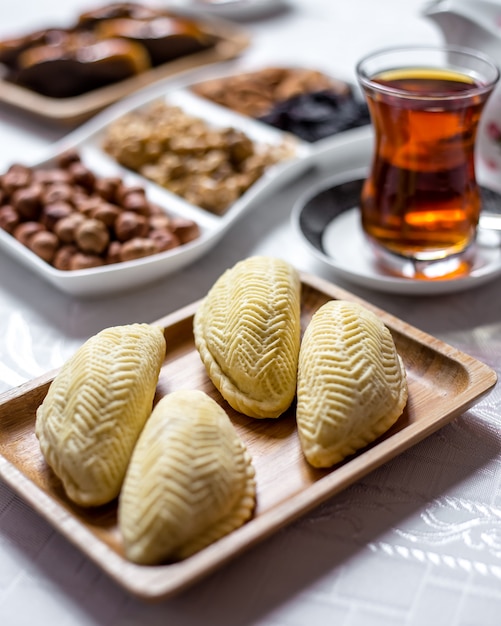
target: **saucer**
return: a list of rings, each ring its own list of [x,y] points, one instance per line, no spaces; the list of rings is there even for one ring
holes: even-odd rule
[[[379,291],[412,295],[440,295],[469,289],[491,281],[501,274],[501,249],[496,233],[480,231],[472,255],[471,265],[468,272],[460,277],[425,280],[395,276],[380,265],[361,228],[358,205],[366,169],[337,174],[301,198],[294,207],[291,216],[293,227],[315,257],[332,270],[337,276],[353,283]],[[501,195],[486,188],[481,188],[483,205],[501,207]]]

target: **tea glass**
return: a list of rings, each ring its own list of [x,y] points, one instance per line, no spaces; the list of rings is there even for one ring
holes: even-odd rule
[[[370,54],[359,61],[356,67],[357,78],[367,101],[375,136],[374,150],[368,175],[363,186],[360,202],[362,228],[379,260],[395,273],[416,278],[435,278],[465,271],[468,266],[468,254],[475,240],[481,207],[481,195],[475,172],[475,141],[481,113],[499,77],[499,71],[494,62],[479,52],[460,47],[446,46],[435,47],[416,46],[384,49]]]

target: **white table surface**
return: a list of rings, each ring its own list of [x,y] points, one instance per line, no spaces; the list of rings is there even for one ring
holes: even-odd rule
[[[498,387],[468,412],[317,509],[180,595],[151,607],[129,596],[39,517],[10,488],[0,482],[0,625],[5,626],[43,625],[74,626],[100,625],[259,626],[377,626],[405,625],[494,626],[501,622],[501,393]],[[297,195],[330,174],[328,166],[307,174],[278,192],[233,227],[220,244],[201,261],[155,284],[126,294],[87,301],[64,295],[0,252],[0,391],[7,390],[61,364],[86,339],[107,325],[154,320],[204,295],[222,271],[244,257],[259,251],[285,257],[302,270],[333,279],[310,255],[291,230],[288,216]],[[392,44],[442,41],[437,28],[420,15],[423,3],[416,0],[349,0],[291,0],[289,12],[244,24],[254,41],[241,62],[259,64],[298,63],[352,78],[356,59],[374,48]],[[501,278],[484,286],[458,294],[420,298],[380,293],[345,283],[343,287],[501,371],[501,282]],[[14,161],[34,158],[65,132],[7,108],[0,108],[0,169]],[[74,17],[77,10],[90,7],[87,0],[18,0],[1,4],[0,37]]]

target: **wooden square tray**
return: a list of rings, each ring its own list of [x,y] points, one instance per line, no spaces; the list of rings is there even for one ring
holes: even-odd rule
[[[208,378],[193,341],[192,322],[197,302],[155,322],[166,330],[167,352],[157,387],[157,399],[178,388],[197,388],[205,391],[223,405],[250,451],[256,471],[257,489],[257,505],[254,517],[239,529],[184,561],[156,566],[144,566],[131,563],[124,558],[116,516],[116,503],[95,509],[86,510],[75,506],[65,496],[61,484],[44,461],[34,431],[36,409],[41,403],[56,372],[50,373],[0,395],[0,477],[58,530],[119,584],[136,596],[151,601],[169,597],[208,574],[340,491],[366,474],[432,433],[469,408],[490,391],[496,382],[496,373],[484,364],[324,280],[308,275],[302,275],[302,325],[303,331],[315,310],[329,299],[344,299],[359,302],[376,312],[390,329],[406,368],[409,387],[409,400],[405,411],[390,431],[370,446],[329,470],[316,470],[307,464],[302,455],[296,430],[294,406],[277,420],[254,420],[234,411],[225,403]]]

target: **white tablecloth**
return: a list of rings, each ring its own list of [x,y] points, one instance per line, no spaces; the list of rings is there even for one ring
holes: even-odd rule
[[[501,623],[501,392],[498,388],[462,416],[203,581],[175,598],[150,607],[128,595],[40,518],[9,488],[0,481],[0,622],[1,626],[47,625],[211,625],[310,626],[332,624],[349,626],[406,625],[494,626]],[[329,175],[328,166],[307,174],[275,194],[234,226],[214,250],[201,261],[155,284],[130,293],[87,301],[64,295],[0,252],[0,391],[5,391],[61,364],[84,340],[105,326],[156,319],[204,295],[222,271],[244,257],[260,251],[285,257],[302,270],[333,279],[310,255],[292,231],[288,218],[295,199],[306,189]],[[244,23],[253,40],[240,63],[261,64],[298,63],[352,78],[356,59],[374,48],[397,43],[441,41],[440,32],[420,14],[423,3],[416,0],[349,0],[294,0],[288,12]],[[501,280],[496,280],[484,286],[448,296],[420,297],[385,294],[339,282],[343,287],[501,371]],[[15,160],[34,159],[52,142],[61,137],[65,131],[3,106],[0,110],[0,164],[2,169]],[[86,0],[17,0],[2,7],[0,37],[75,17],[77,10],[90,6]]]

